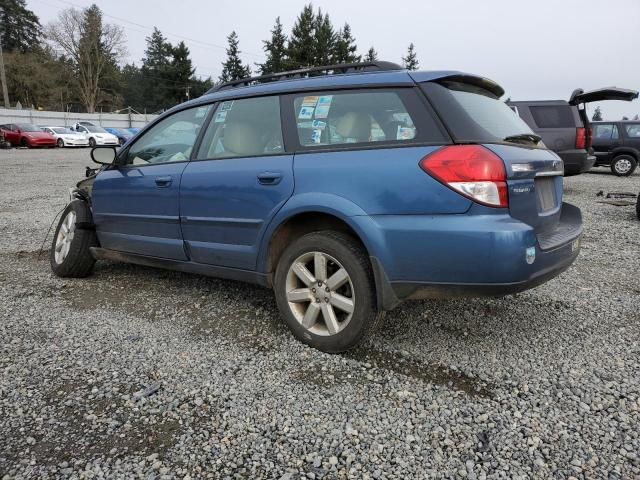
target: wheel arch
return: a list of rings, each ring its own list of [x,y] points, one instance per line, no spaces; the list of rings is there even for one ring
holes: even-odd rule
[[[325,230],[335,230],[347,233],[360,243],[371,261],[376,286],[379,309],[388,310],[398,304],[398,298],[391,294],[391,286],[378,257],[384,250],[384,240],[373,226],[370,217],[357,205],[342,197],[328,194],[321,194],[302,198],[293,197],[270,223],[263,237],[258,258],[257,270],[267,274],[267,282],[271,287],[273,274],[278,261],[285,249],[294,239],[311,232]],[[314,202],[306,202],[312,198]]]
[[[622,146],[617,148],[616,148],[611,151],[611,156],[610,161],[613,162],[617,156],[624,155],[629,155],[634,157],[638,162],[640,159],[640,151],[634,148],[627,146]]]

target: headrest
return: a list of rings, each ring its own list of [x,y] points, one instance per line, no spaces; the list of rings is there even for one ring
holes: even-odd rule
[[[340,117],[340,118],[337,122],[336,127],[336,131],[342,138],[354,138],[359,141],[364,142],[368,141],[371,134],[371,119],[369,115],[365,113],[349,112]]]
[[[244,122],[235,122],[233,121],[226,124],[222,141],[225,151],[240,156],[254,155],[264,153],[264,144],[258,131],[255,126]]]

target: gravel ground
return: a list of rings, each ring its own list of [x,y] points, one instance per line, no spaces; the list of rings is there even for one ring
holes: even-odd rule
[[[373,341],[346,355],[326,355],[296,342],[279,320],[272,292],[250,285],[114,263],[99,263],[92,278],[66,281],[51,275],[46,255],[36,254],[52,219],[64,205],[69,186],[82,177],[89,151],[0,151],[0,478],[204,478],[568,478],[640,479],[640,226],[633,208],[598,204],[597,191],[640,191],[640,175],[617,179],[606,170],[565,179],[566,199],[582,208],[586,229],[582,253],[570,271],[534,290],[501,299],[409,302],[388,314]]]

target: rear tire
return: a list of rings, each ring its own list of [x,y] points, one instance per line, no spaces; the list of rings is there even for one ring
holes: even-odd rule
[[[20,146],[24,148],[28,148],[29,146],[29,144],[26,138],[23,137],[20,142]]]
[[[274,281],[274,289],[278,307],[285,322],[295,336],[304,343],[327,353],[338,353],[350,349],[371,334],[382,315],[377,309],[375,284],[371,265],[368,256],[360,244],[351,236],[337,231],[322,231],[307,234],[297,239],[285,249],[277,265]]]
[[[87,204],[80,200],[74,200],[67,206],[62,215],[55,231],[50,252],[50,262],[53,273],[60,277],[70,277],[81,278],[90,275],[96,262],[90,252],[90,248],[98,245],[97,238],[94,230],[83,228],[77,228],[78,223],[89,225],[93,224],[90,210]]]
[[[64,147],[64,143],[63,138],[62,140],[61,138],[57,140],[57,147],[62,148]]]
[[[92,148],[96,147],[96,140],[94,138],[90,138],[89,141],[89,146]]]
[[[613,174],[617,176],[630,176],[635,170],[637,166],[637,160],[632,156],[627,154],[623,154],[615,157],[611,163],[610,167]]]

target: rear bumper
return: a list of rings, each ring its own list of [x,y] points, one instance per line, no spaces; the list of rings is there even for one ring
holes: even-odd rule
[[[582,225],[580,209],[563,203],[563,214],[558,228],[543,238],[538,237],[532,227],[505,214],[420,216],[381,216],[369,217],[376,226],[383,245],[369,246],[378,293],[379,307],[389,309],[404,299],[446,298],[489,296],[501,296],[533,288],[560,274],[574,262],[578,255]]]
[[[596,161],[596,157],[583,149],[578,150],[570,150],[555,152],[560,156],[564,163],[565,175],[577,175],[589,171],[594,165]]]

